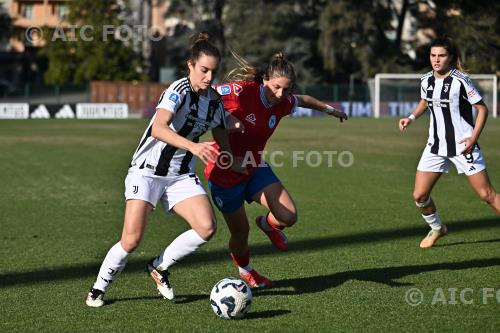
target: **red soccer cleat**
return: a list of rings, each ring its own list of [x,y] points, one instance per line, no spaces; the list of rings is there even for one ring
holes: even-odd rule
[[[263,276],[262,276],[253,269],[253,270],[246,274],[240,273],[240,277],[247,282],[248,285],[253,288],[265,287],[269,287],[273,285],[272,281]]]
[[[282,251],[284,251],[288,250],[288,242],[287,238],[283,232],[283,231],[275,227],[269,223],[268,224],[273,229],[270,231],[268,231],[263,228],[260,223],[261,219],[266,219],[266,217],[264,216],[258,216],[255,221],[257,226],[268,236],[274,246],[278,249]]]

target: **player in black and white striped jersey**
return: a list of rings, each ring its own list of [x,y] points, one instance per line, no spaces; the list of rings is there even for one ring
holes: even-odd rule
[[[174,82],[163,92],[157,105],[157,109],[173,110],[174,116],[169,126],[171,130],[188,140],[196,143],[199,142],[199,137],[209,129],[220,126],[225,127],[225,111],[220,97],[217,92],[210,87],[207,88],[207,96],[200,95],[193,88],[187,77]],[[194,164],[193,153],[157,139],[151,135],[152,129],[158,113],[156,113],[148,126],[132,159],[131,170],[149,168],[158,176],[177,176],[194,172],[193,166]]]
[[[470,78],[455,68],[454,68],[443,78],[436,78],[433,71],[426,74],[421,78],[421,98],[427,102],[427,107],[431,113],[428,143],[430,147],[430,152],[441,156],[457,156],[465,147],[465,143],[460,141],[464,138],[470,137],[474,129],[474,123],[471,105],[478,104],[484,105],[480,94],[473,84]]]
[[[155,113],[133,156],[125,182],[125,195],[126,201],[124,225],[120,241],[109,250],[102,264],[96,280],[86,298],[86,305],[97,308],[104,304],[103,296],[111,282],[116,279],[125,266],[129,255],[136,249],[142,238],[149,214],[154,210],[158,201],[161,201],[167,213],[175,213],[186,220],[192,229],[181,234],[156,258],[147,264],[147,269],[156,284],[158,290],[165,298],[173,299],[175,294],[168,278],[168,268],[197,249],[209,240],[215,232],[216,226],[214,213],[207,195],[194,172],[194,155],[204,162],[214,161],[218,154],[211,142],[199,142],[199,137],[210,129],[217,141],[229,149],[225,128],[225,111],[219,95],[212,89],[211,85],[220,60],[220,52],[208,39],[208,34],[201,33],[193,36],[190,57],[187,62],[189,70],[189,76],[175,82],[162,94]]]
[[[431,247],[438,239],[447,233],[447,227],[442,223],[430,194],[433,187],[443,173],[448,171],[451,164],[455,165],[459,173],[464,173],[468,178],[470,184],[482,200],[486,201],[500,216],[500,196],[493,187],[488,177],[484,158],[477,141],[485,125],[488,114],[488,110],[480,94],[469,77],[464,73],[459,49],[449,38],[438,38],[431,44],[430,55],[430,60],[433,70],[421,77],[421,99],[414,112],[409,117],[400,119],[399,127],[402,132],[414,121],[428,109],[430,114],[429,138],[417,168],[414,191],[413,195],[417,206],[420,210],[424,219],[432,229],[420,244],[421,249]],[[473,119],[472,106],[477,109],[477,119]]]

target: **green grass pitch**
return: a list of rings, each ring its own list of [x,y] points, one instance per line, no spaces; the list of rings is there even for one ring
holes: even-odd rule
[[[238,275],[227,251],[228,230],[220,215],[217,234],[205,247],[172,269],[171,281],[179,297],[176,304],[159,298],[153,283],[144,271],[144,265],[188,226],[176,217],[166,217],[160,209],[153,214],[142,242],[119,279],[108,290],[105,307],[96,309],[86,307],[84,298],[108,249],[119,239],[122,226],[124,180],[130,158],[147,124],[147,120],[96,121],[74,120],[44,120],[0,121],[0,332],[332,332],[387,331],[393,332],[466,331],[498,332],[500,328],[500,218],[473,193],[464,176],[457,175],[455,169],[442,177],[433,193],[438,209],[450,232],[433,249],[421,250],[417,245],[428,229],[418,213],[411,196],[416,166],[427,137],[428,119],[419,120],[403,135],[397,130],[397,119],[354,118],[342,124],[330,118],[285,119],[267,146],[267,153],[282,151],[274,159],[279,165],[274,170],[291,193],[298,206],[300,222],[286,231],[290,244],[289,252],[278,253],[263,234],[253,226],[250,237],[253,266],[276,282],[273,288],[255,291],[252,309],[244,320],[227,321],[217,318],[209,306],[209,294],[212,287],[222,277]],[[480,140],[492,182],[500,191],[500,119],[490,118]],[[325,151],[351,152],[355,159],[351,167],[342,167],[334,154],[329,167]],[[316,167],[308,166],[305,161],[293,161],[293,151],[304,151]],[[246,206],[250,219],[264,211],[259,205]],[[406,295],[411,302],[423,296],[419,305],[409,304]]]

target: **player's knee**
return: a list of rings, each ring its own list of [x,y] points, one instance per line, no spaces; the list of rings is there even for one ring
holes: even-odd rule
[[[293,211],[287,210],[288,211],[281,212],[277,218],[278,221],[284,224],[288,227],[292,226],[293,225],[297,222],[298,216],[296,212],[297,211]]]
[[[200,237],[207,241],[211,239],[216,232],[217,228],[217,225],[214,219],[213,221],[200,225],[202,226],[197,227],[195,231],[199,234]]]
[[[496,194],[496,193],[493,189],[489,188],[484,188],[486,189],[480,189],[482,190],[478,191],[478,194],[481,200],[489,204],[493,202],[495,198]]]
[[[429,194],[427,193],[423,193],[418,191],[414,191],[413,194],[413,198],[418,208],[424,208],[430,205],[431,201],[431,198]]]
[[[133,236],[124,236],[126,237],[122,237],[121,241],[120,241],[123,248],[127,253],[131,253],[135,251],[135,249],[139,246],[141,239],[141,237]]]

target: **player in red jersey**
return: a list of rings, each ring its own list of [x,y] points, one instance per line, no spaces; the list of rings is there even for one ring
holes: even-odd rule
[[[267,215],[256,217],[256,224],[270,239],[274,246],[280,250],[288,250],[287,239],[282,230],[293,225],[297,220],[297,209],[291,197],[271,168],[262,159],[261,155],[268,140],[271,136],[282,118],[293,113],[298,105],[318,110],[343,120],[348,119],[346,114],[310,96],[292,94],[296,78],[293,65],[286,60],[281,52],[275,55],[265,70],[261,73],[236,54],[235,56],[241,66],[239,73],[232,76],[237,80],[217,86],[217,91],[221,95],[226,110],[239,120],[241,131],[228,134],[233,156],[221,152],[216,163],[208,163],[205,170],[214,203],[222,213],[231,233],[229,244],[232,259],[238,267],[240,276],[253,287],[263,287],[272,285],[272,281],[257,273],[250,264],[250,257],[248,244],[249,224],[244,205],[245,199],[248,203],[255,201],[268,209]]]

